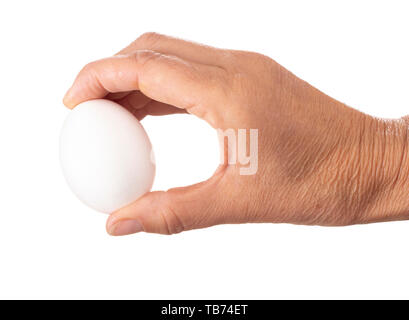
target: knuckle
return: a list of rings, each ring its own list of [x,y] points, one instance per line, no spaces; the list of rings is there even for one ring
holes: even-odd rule
[[[139,36],[136,41],[137,42],[146,46],[152,46],[163,39],[165,36],[155,32],[146,32]]]
[[[95,61],[88,63],[81,69],[80,74],[86,74],[94,71],[96,63],[96,61]]]
[[[255,52],[250,51],[238,50],[237,50],[232,52],[233,57],[234,57],[239,60],[253,60],[259,58],[264,57],[263,55]]]
[[[144,66],[155,60],[160,57],[160,54],[152,51],[150,50],[138,50],[132,54],[133,58],[140,64],[143,66]]]
[[[248,53],[250,52],[235,50],[228,50],[228,52],[226,52],[226,57],[228,57],[226,60],[227,64],[227,68],[231,70],[231,69],[235,70],[235,68],[243,64],[243,62],[247,60],[250,54]]]
[[[164,233],[170,235],[179,233],[185,230],[184,224],[178,216],[176,211],[174,210],[173,205],[168,194],[165,192],[162,197],[163,204],[161,208],[160,214],[163,220],[164,224]]]
[[[272,59],[262,54],[254,52],[248,51],[235,50],[231,50],[230,53],[229,65],[233,72],[246,68],[246,66],[250,66],[252,69],[257,68],[257,70],[265,70],[267,66],[271,63]]]

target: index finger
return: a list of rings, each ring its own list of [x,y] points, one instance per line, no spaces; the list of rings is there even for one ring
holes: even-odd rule
[[[208,81],[217,76],[213,73],[218,72],[218,68],[183,60],[175,56],[166,55],[148,50],[138,50],[132,54],[116,56],[92,62],[83,68],[64,97],[64,103],[68,108],[73,108],[80,103],[92,99],[103,98],[109,93],[115,93],[135,90],[139,90],[151,99],[185,109],[189,112],[195,114],[200,117],[209,112],[204,112],[199,108],[193,108],[200,105],[200,100],[211,88],[213,81]]]

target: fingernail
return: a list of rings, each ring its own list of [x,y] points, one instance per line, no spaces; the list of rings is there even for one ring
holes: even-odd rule
[[[137,221],[135,220],[123,220],[119,222],[118,222],[110,227],[108,230],[109,234],[116,236],[126,235],[143,231],[141,224]]]

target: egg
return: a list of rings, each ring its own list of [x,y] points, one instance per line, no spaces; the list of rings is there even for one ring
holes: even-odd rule
[[[151,143],[143,127],[134,115],[117,103],[102,99],[83,102],[70,111],[64,123],[60,138],[60,160],[63,173],[68,184],[72,191],[83,203],[96,210],[105,213],[111,213],[133,202],[151,189],[155,174],[155,165]]]

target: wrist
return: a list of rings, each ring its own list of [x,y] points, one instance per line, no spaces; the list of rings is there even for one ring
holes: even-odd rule
[[[366,152],[366,169],[369,183],[372,186],[367,196],[368,206],[363,215],[361,223],[409,219],[409,119],[405,118],[394,120],[386,120],[371,118],[372,125],[366,134],[373,135],[372,144],[372,155]]]

